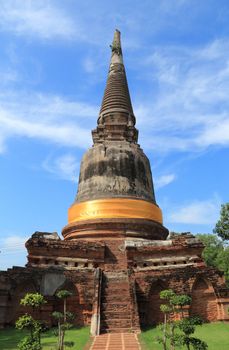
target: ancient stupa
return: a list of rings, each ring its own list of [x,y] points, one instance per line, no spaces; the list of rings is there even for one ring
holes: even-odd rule
[[[1,309],[0,326],[4,326],[13,323],[23,311],[19,301],[26,292],[40,292],[45,295],[48,302],[43,308],[40,315],[48,325],[52,325],[54,321],[51,316],[53,310],[57,310],[60,306],[55,294],[59,289],[68,289],[74,294],[68,301],[68,308],[76,315],[75,323],[79,325],[91,324],[91,331],[93,335],[105,332],[140,331],[141,327],[156,324],[162,320],[159,294],[161,290],[170,288],[179,293],[189,294],[192,298],[192,303],[186,311],[190,315],[199,314],[207,321],[228,320],[227,309],[229,305],[228,290],[221,272],[206,266],[201,257],[203,245],[197,238],[189,233],[168,236],[170,232],[163,226],[162,213],[156,202],[149,160],[138,143],[138,131],[135,127],[136,120],[131,102],[123,60],[120,38],[120,32],[116,29],[111,47],[111,58],[105,91],[96,127],[92,132],[93,146],[87,151],[82,159],[76,198],[68,213],[68,224],[62,229],[63,240],[55,233],[35,232],[26,243],[28,254],[28,262],[26,267],[8,269],[0,273],[0,301]]]

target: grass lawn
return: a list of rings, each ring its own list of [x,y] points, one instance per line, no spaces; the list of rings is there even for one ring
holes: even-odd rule
[[[208,344],[208,350],[229,350],[229,323],[218,322],[218,323],[205,324],[196,327],[196,331],[194,335],[204,341]],[[157,342],[155,338],[162,333],[160,331],[158,328],[154,328],[142,332],[140,335],[140,339],[142,346],[144,350],[161,350],[163,349],[162,345]],[[181,350],[187,349],[185,348],[178,348]]]
[[[11,329],[0,330],[0,350],[18,350],[17,345],[21,338],[26,335],[26,333],[13,328],[9,328]],[[65,341],[74,341],[75,343],[74,347],[68,349],[77,350],[82,350],[86,344],[90,337],[89,332],[89,327],[85,327],[77,329],[72,329],[67,331]],[[57,341],[57,337],[53,335],[53,331],[50,330],[42,334],[42,344],[44,350],[55,350],[55,346]]]

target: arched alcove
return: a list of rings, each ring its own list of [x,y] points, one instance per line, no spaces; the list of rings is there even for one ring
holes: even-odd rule
[[[66,290],[72,293],[72,295],[71,296],[67,298],[67,311],[71,312],[74,316],[74,320],[72,321],[74,324],[79,326],[84,324],[83,315],[83,309],[81,305],[80,304],[79,292],[77,287],[74,283],[69,280],[67,280],[62,286],[58,288],[55,294],[60,290]],[[56,297],[55,310],[56,311],[63,312],[63,300],[60,299]]]
[[[192,292],[191,297],[192,295],[192,301],[190,309],[190,315],[195,316],[193,315],[198,315],[205,321],[216,321],[217,319],[217,305],[215,293],[213,287],[210,282],[204,279],[200,278],[201,279],[197,279],[193,285]]]
[[[148,297],[147,324],[150,325],[155,325],[159,323],[163,322],[164,317],[162,312],[160,310],[160,306],[163,302],[164,301],[160,299],[160,293],[163,289],[164,290],[168,288],[164,285],[164,283],[159,280],[151,285],[150,291]]]
[[[150,326],[155,325],[161,322],[163,322],[163,315],[161,311],[160,310],[160,306],[163,302],[160,298],[160,292],[163,290],[167,289],[167,287],[161,280],[157,280],[150,285],[148,291],[143,292],[138,284],[137,286],[136,284],[136,291],[137,295],[138,307],[140,323],[141,328],[144,328]]]

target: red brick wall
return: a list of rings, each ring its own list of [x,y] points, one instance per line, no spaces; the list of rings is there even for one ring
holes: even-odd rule
[[[204,321],[216,321],[217,319],[217,304],[215,294],[213,288],[209,285],[202,279],[200,279],[194,284],[192,292],[192,302],[190,310],[190,314],[193,315],[198,315],[202,317]]]

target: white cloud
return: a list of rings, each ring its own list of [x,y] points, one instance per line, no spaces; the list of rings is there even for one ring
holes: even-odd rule
[[[48,158],[43,162],[43,168],[47,171],[53,174],[59,178],[67,180],[72,181],[75,183],[77,179],[76,178],[78,174],[80,164],[78,160],[74,155],[70,154],[65,154],[63,155],[58,157],[54,159]]]
[[[2,71],[0,71],[0,80],[2,85],[5,84],[11,83],[17,81],[18,81],[19,77],[18,78],[18,74],[15,70],[9,69],[5,69]]]
[[[63,8],[59,8],[52,2],[45,0],[38,0],[34,1],[28,0],[9,0],[5,1],[1,1],[0,14],[0,29],[6,31],[14,32],[18,35],[29,35],[27,36],[35,35],[44,39],[49,39],[55,37],[61,37],[67,39],[71,38],[76,35],[77,31],[76,25],[70,17],[65,14]]]
[[[163,187],[169,184],[174,181],[176,177],[175,174],[166,174],[168,175],[163,175],[159,177],[156,177],[154,181],[155,188],[158,189]]]
[[[24,266],[26,263],[26,259],[27,251],[25,247],[25,243],[28,239],[30,237],[15,235],[9,235],[4,238],[0,239],[0,270],[3,270],[13,266]]]
[[[134,7],[130,1],[123,2],[119,0],[114,3],[105,0],[101,0],[99,5],[94,1],[72,1],[50,0],[0,0],[0,30],[7,31],[22,36],[35,36],[44,39],[61,38],[69,40],[85,41],[93,45],[100,46],[103,41],[110,42],[110,33],[117,27],[126,33],[124,40],[126,48],[134,48],[138,47],[142,40],[143,36],[149,37],[161,29],[168,27],[171,31],[171,25],[172,19],[177,31],[177,16],[179,15],[183,17],[184,5],[188,0],[177,0],[172,2],[166,1],[147,3],[147,11],[142,11],[145,5],[141,3],[135,3]]]
[[[151,55],[144,57],[146,50],[142,50],[143,57],[138,56],[140,51],[133,44],[132,49],[136,55],[131,55],[130,64],[141,71],[141,80],[147,80],[147,91],[144,97],[144,104],[136,98],[134,108],[140,133],[140,141],[144,148],[152,149],[156,152],[198,152],[215,145],[229,146],[229,103],[227,91],[229,90],[229,61],[227,55],[229,48],[229,40],[213,40],[202,48],[196,47],[178,46],[154,47]],[[7,138],[17,135],[37,138],[57,143],[63,145],[81,147],[86,139],[85,148],[91,143],[90,131],[98,113],[97,107],[74,101],[68,101],[58,96],[51,96],[39,94],[24,97],[18,94],[12,96],[2,93],[0,97],[1,110],[0,119],[0,152],[3,152]],[[61,35],[58,31],[66,27],[61,24],[61,17],[70,22],[74,22],[71,27],[72,35],[77,35],[77,26],[79,22],[78,14],[70,13],[67,5],[62,10],[60,2],[46,1],[24,1],[4,2],[0,11],[0,19],[2,18],[2,28],[16,30],[23,34],[29,33],[42,36],[46,34],[52,36]],[[85,12],[87,6],[79,5],[79,14],[82,6],[82,21],[80,25],[87,36],[81,33],[80,38],[85,41],[90,36],[90,42],[101,43],[102,30],[106,36],[110,33],[96,22],[97,14],[101,14],[99,9],[95,9],[94,16],[89,16],[91,23],[97,23],[89,35],[85,30]],[[82,62],[84,69],[89,73],[95,73],[102,59],[96,47]],[[2,80],[11,81],[18,79],[17,71],[10,70],[2,73]],[[29,28],[32,24],[36,25],[37,21],[29,20],[31,12],[31,19],[44,16],[44,22],[40,21],[36,28]],[[124,21],[123,17],[120,13],[120,19],[124,27],[133,26],[129,18]],[[180,10],[187,1],[180,0],[174,6]],[[129,28],[127,32],[127,42],[132,40]],[[140,23],[143,19],[138,18],[137,32],[141,29]],[[52,27],[49,31],[46,25],[49,20]],[[93,115],[93,123],[87,123]],[[158,6],[159,11],[164,11],[162,6]],[[69,16],[65,15],[65,11],[69,11]],[[93,39],[97,34],[98,40]],[[157,89],[153,86],[156,81]],[[75,22],[70,15],[75,17]],[[105,28],[109,25],[106,21]],[[98,75],[101,80],[100,71]],[[53,16],[55,20],[52,24]]]
[[[0,239],[0,248],[1,256],[4,257],[10,254],[12,255],[14,253],[21,253],[26,252],[25,243],[28,239],[28,237],[16,235],[11,235],[4,238],[5,239]]]
[[[229,120],[228,116],[225,116],[225,119],[218,122],[216,121],[215,125],[210,126],[204,130],[197,140],[196,140],[198,144],[203,147],[207,145],[212,145],[216,144],[221,145],[228,145],[229,143]]]
[[[5,238],[6,239],[1,239],[0,243],[2,248],[5,249],[24,249],[26,240],[28,239],[28,237],[24,237],[16,235],[12,235]]]
[[[176,207],[169,213],[167,218],[168,222],[173,223],[186,224],[205,225],[209,225],[214,224],[217,220],[219,215],[220,207],[220,202],[218,198],[214,198],[202,201],[197,200],[183,206]]]
[[[229,103],[227,91],[229,90],[229,62],[227,53],[229,49],[229,40],[215,40],[202,48],[174,47],[156,47],[153,54],[145,60],[145,64],[143,72],[147,73],[146,78],[151,87],[156,80],[158,86],[157,90],[153,89],[150,98],[151,102],[145,98],[143,106],[141,102],[135,101],[137,106],[136,111],[137,120],[144,135],[143,143],[144,147],[151,148],[158,152],[181,151],[190,151],[192,152],[201,151],[213,145],[229,146]],[[154,68],[152,74],[148,73],[151,66]]]
[[[93,60],[91,58],[87,57],[86,57],[83,62],[83,66],[86,72],[89,73],[93,73],[97,67],[97,66]]]
[[[1,109],[0,107],[0,151],[4,151],[5,146],[8,139],[14,136],[33,138],[43,140],[61,145],[61,146],[87,148],[91,143],[91,137],[90,132],[93,116],[95,125],[98,109],[94,106],[88,105],[84,103],[69,101],[58,96],[35,94],[24,95],[15,93],[9,94],[2,93],[0,96]]]

